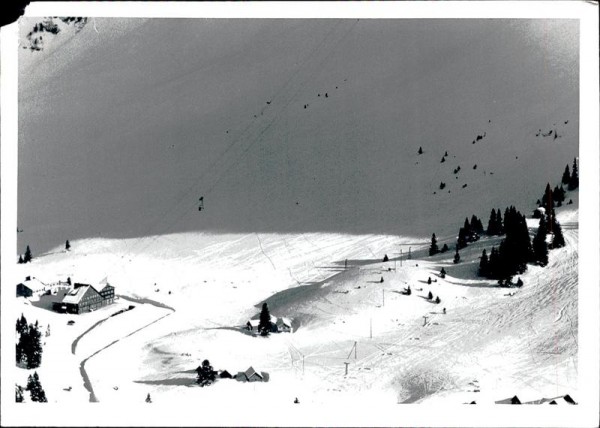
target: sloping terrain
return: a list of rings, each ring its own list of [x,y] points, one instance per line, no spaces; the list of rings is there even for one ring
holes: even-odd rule
[[[572,21],[539,21],[469,20],[458,24],[450,20],[95,20],[54,50],[37,52],[21,49],[19,160],[19,251],[28,243],[37,255],[66,240],[93,237],[134,237],[194,230],[218,232],[327,232],[419,235],[455,233],[454,222],[468,214],[486,218],[490,208],[512,204],[523,210],[539,197],[541,186],[578,153],[578,29]],[[205,197],[205,211],[198,212],[198,200]],[[23,35],[33,22],[22,22]]]

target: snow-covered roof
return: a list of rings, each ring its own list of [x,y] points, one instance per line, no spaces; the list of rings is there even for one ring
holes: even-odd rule
[[[277,323],[277,317],[271,314],[270,317],[271,324],[272,323]]]
[[[30,277],[30,279],[26,279],[26,280],[20,283],[24,285],[33,291],[37,291],[42,290],[47,286],[35,277]]]
[[[258,327],[258,326],[260,322],[260,320],[256,319],[252,319],[247,322],[253,327]]]
[[[81,300],[88,290],[93,289],[97,294],[97,291],[91,285],[87,284],[82,284],[78,287],[73,289],[63,298],[62,303],[78,304]]]
[[[288,318],[284,317],[280,317],[280,319],[283,325],[291,328],[292,326],[291,320]]]

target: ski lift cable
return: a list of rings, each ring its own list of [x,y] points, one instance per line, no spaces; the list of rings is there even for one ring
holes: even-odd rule
[[[259,133],[246,147],[241,154],[237,155],[237,160],[233,158],[233,161],[226,170],[218,174],[216,181],[204,192],[204,196],[210,194],[235,165],[237,165],[241,159],[257,142],[261,141],[262,136],[269,130],[282,114],[296,98],[308,81],[304,81],[297,90],[293,92],[289,100],[283,106],[271,121],[259,131]],[[205,171],[187,190],[185,194],[181,197],[177,204],[170,209],[165,217],[169,215],[174,211],[179,208],[179,206],[185,199],[189,193],[196,189],[197,182],[209,172]],[[213,165],[217,165],[218,163],[237,142],[241,141],[241,137],[234,141]],[[331,49],[335,49],[354,27],[356,23],[355,21],[352,26],[346,31],[342,37]],[[323,42],[315,49],[311,53],[309,57],[319,50],[325,44],[326,40],[336,27],[334,27],[326,36]],[[175,224],[181,220],[189,212],[186,208],[169,226]],[[283,92],[291,81],[291,77],[286,83],[271,99],[278,98],[280,93]],[[150,239],[152,240],[142,249],[144,249],[161,237],[158,235]],[[251,128],[254,123],[252,120],[243,132]],[[326,55],[318,64],[320,66],[327,57]],[[309,67],[308,58],[303,66]],[[301,67],[295,72],[298,73]],[[226,158],[223,162],[227,162]]]
[[[206,176],[211,176],[213,171],[222,163],[227,161],[226,157],[233,148],[245,139],[246,133],[252,133],[252,127],[257,123],[251,119],[248,124],[243,130],[238,137],[234,139],[211,166],[208,170],[202,172],[192,183],[186,190],[182,192],[176,203],[174,204],[159,217],[161,220],[168,217],[174,212],[179,209],[181,204],[187,199],[192,192],[197,191],[197,184],[203,181]],[[291,84],[298,73],[310,65],[309,61],[315,54],[325,46],[327,40],[340,24],[338,24],[327,33],[324,38],[309,54],[306,58],[303,63],[271,98],[272,100],[276,100],[282,92],[286,91],[288,86]],[[274,121],[272,120],[260,133],[258,138],[254,139],[246,149],[242,152],[241,156],[245,155],[248,151],[272,125]],[[235,164],[229,167],[226,171],[219,174],[217,180],[204,194],[209,194],[219,183],[224,176]],[[132,245],[132,247],[138,244],[144,238],[150,235],[154,225],[151,225],[145,233],[136,241]],[[296,91],[291,100],[286,103],[285,107],[289,106],[296,96],[299,91]],[[188,212],[187,205],[184,209],[184,213]],[[177,218],[180,220],[182,216]]]

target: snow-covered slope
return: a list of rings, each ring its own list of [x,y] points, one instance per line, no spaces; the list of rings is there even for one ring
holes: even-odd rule
[[[283,406],[299,395],[302,401],[318,404],[342,402],[385,403],[437,401],[457,404],[474,401],[488,404],[517,394],[523,401],[568,394],[577,398],[577,280],[578,210],[567,206],[558,210],[568,246],[551,252],[549,267],[529,267],[522,289],[496,288],[493,281],[475,278],[480,250],[496,245],[499,238],[484,238],[461,251],[462,263],[454,266],[451,253],[424,258],[424,242],[373,235],[221,235],[177,234],[149,239],[137,252],[123,240],[74,240],[71,252],[58,252],[35,259],[30,265],[19,265],[19,271],[52,281],[68,275],[77,281],[108,275],[120,295],[152,299],[174,309],[174,313],[147,305],[110,320],[79,340],[75,351],[63,327],[46,340],[59,336],[63,342],[54,345],[45,369],[46,391],[53,401],[90,399],[75,371],[67,378],[52,376],[53,361],[72,361],[71,369],[83,362],[95,399],[104,402],[139,402],[150,392],[154,401],[219,403],[243,400],[249,386],[226,379],[209,388],[193,388],[194,369],[206,358],[217,368],[236,373],[251,367],[270,373],[270,382],[252,387],[256,399],[271,397]],[[237,329],[257,313],[263,300],[269,303],[272,314],[293,318],[294,333],[276,334],[267,339],[249,336]],[[29,319],[40,317],[42,323],[63,324],[66,317],[29,306],[21,307]],[[77,316],[81,332],[95,321],[99,314]],[[442,299],[438,306],[424,299],[428,290]],[[444,280],[437,275],[442,266],[449,272]],[[397,248],[404,248],[402,263],[398,259]],[[410,284],[412,296],[400,294]],[[388,263],[380,262],[385,253],[392,258]],[[344,361],[349,363],[348,376],[344,375]],[[60,346],[68,358],[58,358]],[[68,384],[74,388],[67,393],[62,390]],[[427,285],[428,276],[436,281]],[[406,258],[409,245],[412,257]]]
[[[578,152],[578,29],[571,21],[536,21],[470,20],[459,23],[447,20],[95,20],[51,52],[21,50],[19,176],[19,249],[29,243],[37,254],[68,239],[97,236],[118,238],[187,231],[331,232],[418,235],[455,233],[455,221],[467,215],[487,216],[490,208],[512,204],[527,211],[542,189]],[[560,138],[536,136],[539,131],[557,130]],[[196,203],[204,195],[206,210],[199,214]],[[478,134],[486,136],[472,145]],[[24,32],[32,25],[24,20]]]

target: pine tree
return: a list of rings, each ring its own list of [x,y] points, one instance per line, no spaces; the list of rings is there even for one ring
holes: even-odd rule
[[[15,385],[15,390],[16,396],[15,400],[18,404],[19,403],[24,401],[23,391],[23,389],[20,385],[16,384]]]
[[[270,333],[272,326],[271,327],[270,313],[266,301],[262,306],[262,310],[261,310],[258,329],[261,335],[266,336]]]
[[[20,334],[24,333],[27,329],[27,325],[28,327],[27,321],[23,314],[22,314],[20,318],[17,320],[16,327],[16,331]]]
[[[547,210],[545,211],[550,211],[554,206],[554,196],[551,188],[549,183],[548,182],[542,198],[542,206]]]
[[[197,380],[198,384],[203,387],[211,384],[215,381],[216,377],[216,373],[210,363],[207,359],[203,361],[201,366],[197,368],[198,377]]]
[[[448,245],[445,243],[442,248],[441,251],[443,253],[447,252],[449,249]]]
[[[556,222],[553,229],[554,235],[552,242],[552,248],[560,248],[565,246],[565,242],[564,238],[560,224],[557,220]]]
[[[498,250],[496,247],[492,247],[490,254],[488,263],[487,276],[489,278],[493,278],[497,277],[499,269],[498,268],[500,262]]]
[[[548,249],[546,241],[547,230],[546,221],[543,216],[540,220],[537,232],[533,240],[533,245],[534,261],[542,266],[546,266],[548,262]]]
[[[482,253],[482,255],[480,259],[479,272],[479,276],[483,276],[485,277],[489,275],[489,268],[488,264],[489,264],[488,258],[485,248]]]
[[[33,375],[29,375],[26,389],[30,392],[31,402],[47,402],[47,399],[38,375],[36,371]]]
[[[456,250],[453,262],[456,264],[458,264],[460,261],[460,256],[458,247],[456,247]]]
[[[496,235],[502,235],[505,231],[503,225],[502,217],[500,209],[498,209],[497,212],[496,221],[496,225],[495,227],[497,231]]]
[[[446,183],[442,182],[440,182],[439,189],[442,190],[446,187]]]
[[[567,164],[561,180],[562,184],[567,185],[570,183],[571,177],[570,171],[569,169],[569,165]]]
[[[383,262],[388,262],[389,260],[388,256],[386,255],[388,254],[385,254],[383,260]]]
[[[32,255],[29,245],[27,245],[25,255],[23,260],[25,264],[26,263],[31,262],[32,258],[33,258]]]
[[[423,152],[422,147],[419,147],[418,153],[419,155],[423,154]]]
[[[435,233],[432,234],[431,244],[429,250],[429,255],[432,256],[440,252],[437,244],[437,241]]]
[[[444,163],[445,161],[445,157],[442,157],[441,161],[440,162],[440,163]]]
[[[432,300],[433,299],[433,295],[432,295],[431,291],[429,291],[428,296],[428,298],[427,296],[428,300]]]
[[[70,250],[71,246],[69,240],[66,240],[65,247],[65,248],[67,251]]]
[[[145,401],[147,403],[152,403],[152,401],[150,393],[148,393],[146,398]]]
[[[440,298],[438,297],[440,296],[436,296],[435,303],[438,304],[441,302]]]
[[[42,357],[41,332],[40,332],[36,321],[36,325],[30,324],[26,330],[21,334],[17,344],[16,353],[17,363],[25,362],[27,369],[37,368],[41,365]]]
[[[18,264],[23,264],[24,262],[22,255],[19,255]]]
[[[427,283],[430,284],[432,283],[431,277],[428,277]]]
[[[578,170],[576,157],[573,162],[572,172],[570,180],[568,186],[568,190],[573,190],[578,188],[579,186]]]
[[[440,276],[443,280],[445,278],[447,273],[443,267],[442,268],[440,272]]]
[[[488,223],[487,232],[488,235],[493,236],[498,234],[497,229],[496,231],[497,225],[497,217],[495,209],[492,209]]]
[[[457,249],[462,249],[466,247],[467,245],[467,234],[468,234],[467,230],[464,227],[459,229],[459,232],[457,242]]]

